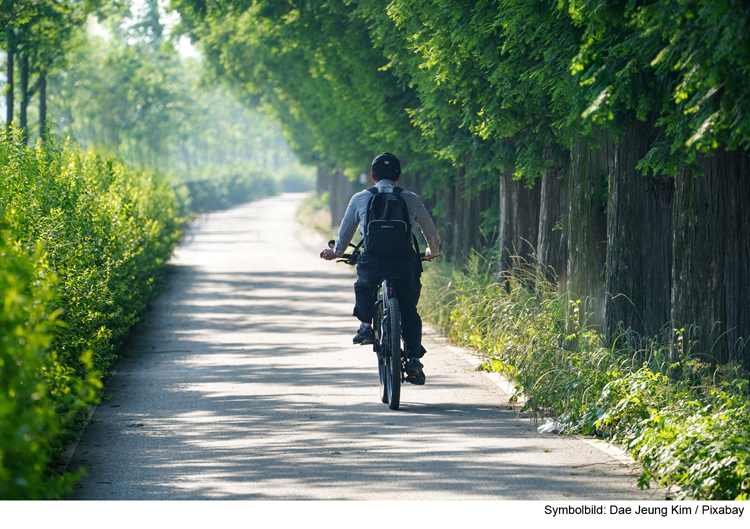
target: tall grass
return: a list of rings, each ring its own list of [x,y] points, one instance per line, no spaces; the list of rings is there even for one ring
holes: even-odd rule
[[[313,192],[302,201],[296,213],[296,218],[299,224],[310,228],[323,235],[328,238],[336,238],[336,232],[331,225],[331,216],[329,206],[329,194],[326,192],[319,196]]]
[[[677,363],[670,363],[670,349],[684,347],[680,339],[673,345],[665,338],[643,339],[625,331],[607,348],[600,331],[590,324],[591,313],[585,300],[569,300],[557,290],[552,272],[539,264],[516,259],[513,271],[499,275],[492,262],[475,254],[461,271],[446,265],[430,266],[423,277],[424,287],[420,310],[424,318],[460,344],[472,347],[486,355],[485,368],[503,372],[516,381],[516,395],[523,393],[527,400],[524,408],[539,415],[555,417],[564,433],[597,434],[623,444],[642,464],[641,487],[653,482],[677,487],[677,498],[714,499],[746,499],[750,488],[750,402],[746,373],[737,365],[713,367],[691,357],[686,348]]]

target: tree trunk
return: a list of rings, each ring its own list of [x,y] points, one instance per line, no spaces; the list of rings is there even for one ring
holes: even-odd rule
[[[512,269],[512,262],[510,258],[515,252],[513,245],[513,236],[515,232],[513,213],[513,171],[503,171],[500,175],[499,195],[498,199],[500,202],[500,220],[498,228],[498,249],[500,252],[500,273]]]
[[[686,170],[679,172],[676,182],[675,200],[672,290],[672,319],[676,328],[686,330],[673,332],[673,362],[694,354],[713,363],[725,364],[731,361],[739,361],[746,369],[750,368],[750,349],[746,345],[750,339],[750,207],[750,159],[746,150],[729,152],[719,151],[714,156],[700,160],[704,176],[694,177]]]
[[[12,128],[14,112],[14,60],[16,49],[15,40],[12,32],[9,28],[7,37],[9,42],[8,47],[6,65],[7,86],[6,99],[6,129],[10,132]]]
[[[565,166],[559,170],[547,170],[542,177],[540,184],[540,207],[538,237],[536,250],[539,262],[549,268],[548,277],[552,280],[556,279],[559,285],[565,285],[567,276],[567,234],[562,225],[568,210],[568,197],[567,184],[564,176]]]
[[[465,167],[459,167],[455,168],[454,195],[455,204],[454,209],[455,213],[453,227],[453,246],[452,259],[454,263],[460,264],[467,258],[471,248],[470,229],[468,224],[470,203],[464,196],[467,187]]]
[[[27,54],[21,54],[21,73],[20,86],[21,96],[19,122],[19,128],[21,136],[21,140],[23,144],[27,144],[28,140],[27,127],[27,112],[29,101],[29,62]]]
[[[604,129],[597,131],[598,146],[592,147],[583,139],[577,141],[571,152],[569,188],[569,210],[566,224],[568,239],[568,276],[567,291],[573,300],[580,300],[584,305],[581,309],[590,314],[589,323],[600,326],[603,322],[606,253],[607,249],[606,198],[608,171],[612,158],[613,144],[610,133]]]
[[[448,260],[453,259],[455,252],[455,241],[454,237],[455,231],[454,226],[456,222],[456,195],[455,191],[456,187],[455,180],[446,185],[443,195],[443,206],[442,236],[442,252]]]
[[[437,202],[434,196],[428,196],[426,190],[426,185],[429,179],[421,173],[410,172],[406,177],[402,176],[399,186],[407,189],[418,195],[422,203],[430,214],[432,215],[442,242],[445,238],[445,234],[441,218],[436,218],[433,211]],[[420,251],[424,251],[426,246],[426,242],[419,229],[415,229],[414,231],[420,246]],[[445,244],[443,244],[441,254],[445,255]]]
[[[39,135],[43,142],[48,140],[46,120],[47,122],[47,111],[46,88],[46,71],[44,71],[40,74],[39,89]]]
[[[317,164],[316,181],[316,192],[319,197],[329,190],[329,179],[328,172],[322,164]]]
[[[353,185],[345,175],[340,171],[336,171],[330,174],[329,185],[330,191],[329,200],[332,222],[332,228],[338,227],[343,219],[349,201],[354,192]]]
[[[518,201],[517,199],[515,214],[517,230],[514,242],[519,256],[525,260],[531,262],[536,254],[536,250],[534,246],[538,241],[539,220],[541,201],[541,185],[536,181],[533,188],[528,188],[522,180],[516,180]]]
[[[450,209],[446,207],[446,212],[450,211],[452,215],[450,242],[445,253],[453,262],[460,265],[469,257],[474,250],[481,252],[486,246],[488,242],[481,229],[482,212],[492,207],[492,195],[472,188],[472,181],[467,178],[467,165],[455,168],[455,178],[452,188],[452,193],[444,195],[446,200],[452,200],[453,205]]]
[[[513,179],[512,171],[505,171],[500,179],[499,193],[500,207],[499,236],[500,264],[500,272],[513,271],[516,255],[528,261],[533,260],[535,253],[533,245],[537,244],[538,240],[541,194],[541,185],[537,184],[531,189],[525,187],[523,181]]]
[[[498,188],[494,185],[491,187],[483,190],[478,194],[477,229],[479,240],[477,248],[495,248],[498,243],[497,235],[498,218],[485,218],[485,214],[492,211],[498,198]],[[488,221],[491,221],[493,227],[486,231],[483,231],[483,225],[487,227]],[[495,180],[495,184],[499,186],[499,181]]]
[[[634,331],[641,337],[654,337],[665,330],[670,318],[670,302],[673,232],[674,178],[667,176],[644,176],[635,166],[647,154],[658,134],[654,119],[644,122],[636,121],[626,130],[623,138],[616,144],[609,184],[607,237],[608,241],[605,310],[605,335],[610,341],[623,331]]]

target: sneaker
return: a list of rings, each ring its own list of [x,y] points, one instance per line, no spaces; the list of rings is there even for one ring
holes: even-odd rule
[[[375,336],[372,327],[361,325],[353,339],[353,344],[367,345],[375,343]]]
[[[418,358],[408,358],[406,362],[406,381],[416,385],[424,385],[426,380],[425,374],[422,369],[423,365],[421,363]]]

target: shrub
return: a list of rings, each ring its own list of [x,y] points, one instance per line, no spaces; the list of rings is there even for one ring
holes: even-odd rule
[[[191,178],[181,184],[176,184],[177,189],[184,186],[188,191],[190,198],[190,209],[197,213],[203,213],[211,211],[225,209],[235,205],[251,201],[259,198],[276,194],[280,185],[267,171],[249,167],[218,167],[203,173],[201,177]]]
[[[103,374],[113,359],[116,348],[121,344],[148,300],[157,291],[156,282],[163,264],[169,257],[180,236],[177,200],[172,189],[144,174],[130,171],[118,162],[83,153],[77,147],[68,145],[28,149],[9,141],[0,143],[0,170],[5,186],[0,192],[0,206],[5,208],[11,238],[29,251],[38,246],[42,249],[50,268],[59,277],[53,308],[61,310],[61,320],[68,324],[57,330],[53,344],[65,365],[76,365],[84,351],[92,351],[95,368]]]
[[[0,386],[0,498],[39,498],[59,496],[72,476],[56,476],[51,466],[54,457],[79,424],[81,408],[95,400],[100,377],[105,375],[123,341],[150,299],[157,291],[160,274],[180,235],[179,203],[172,189],[146,175],[128,170],[121,163],[84,153],[72,145],[49,145],[27,148],[9,138],[0,138],[0,211],[4,212],[0,266],[0,291],[5,303],[0,313],[1,347],[3,370]]]
[[[81,408],[93,400],[91,388],[96,387],[96,382],[79,378],[73,370],[61,364],[50,347],[53,332],[58,324],[57,313],[50,308],[54,298],[55,278],[38,251],[32,256],[10,241],[0,221],[0,306],[0,426],[0,499],[17,499],[57,497],[71,486],[73,475],[64,476],[51,473],[49,469],[58,435]]]

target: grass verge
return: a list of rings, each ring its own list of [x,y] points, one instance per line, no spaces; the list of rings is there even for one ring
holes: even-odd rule
[[[515,271],[500,278],[490,262],[475,254],[461,271],[436,262],[423,274],[423,294],[419,309],[424,318],[459,344],[474,348],[485,355],[484,368],[504,373],[517,382],[516,395],[523,393],[527,399],[524,409],[555,418],[564,433],[595,434],[623,445],[643,466],[638,486],[647,487],[652,483],[674,487],[676,499],[746,500],[750,491],[750,400],[747,374],[737,364],[715,367],[683,355],[677,365],[669,362],[669,349],[681,346],[660,339],[644,340],[625,334],[611,347],[605,347],[601,333],[590,325],[585,301],[565,299],[548,279],[550,271],[537,264],[517,260]],[[677,381],[667,375],[681,373]]]
[[[331,226],[331,218],[328,193],[326,192],[321,195],[311,194],[303,200],[296,212],[296,218],[298,223],[303,226],[310,228],[328,238],[335,238],[336,234],[335,230]]]

